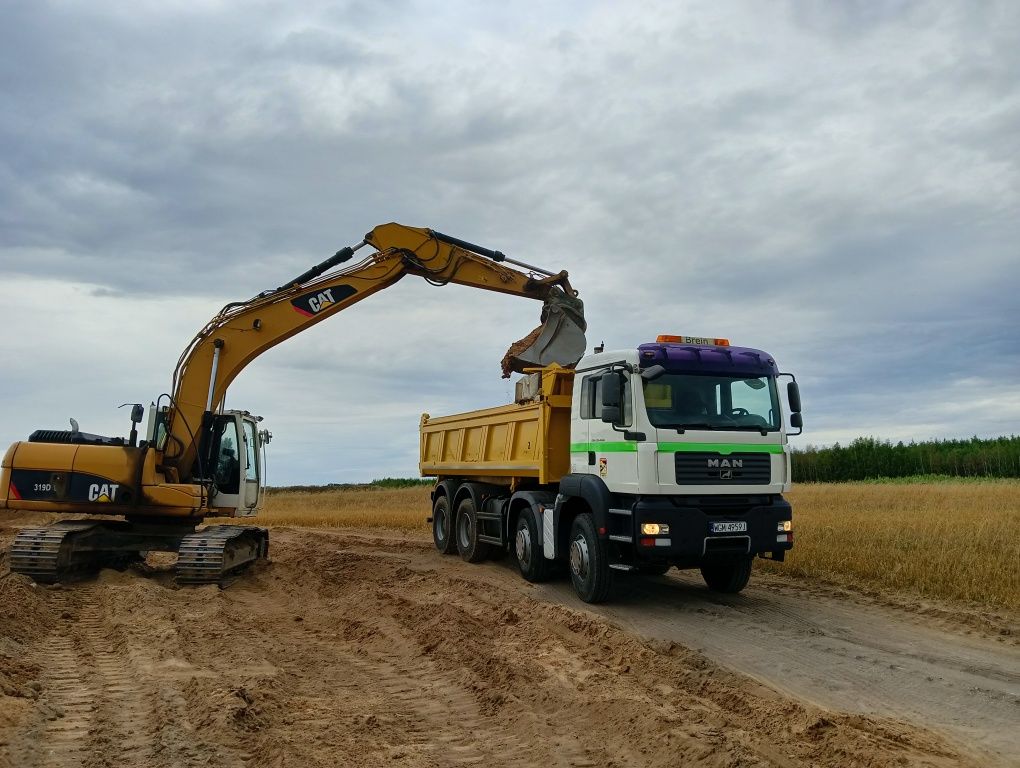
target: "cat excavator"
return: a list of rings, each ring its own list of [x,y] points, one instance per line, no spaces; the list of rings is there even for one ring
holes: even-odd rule
[[[250,525],[201,525],[207,517],[254,517],[264,504],[264,448],[272,436],[249,411],[225,410],[226,389],[242,370],[263,352],[412,274],[435,285],[458,284],[543,301],[542,326],[512,346],[503,360],[504,373],[556,363],[570,368],[585,352],[583,306],[564,271],[554,273],[433,230],[390,223],[375,227],[359,244],[348,247],[277,288],[223,307],[196,335],[179,358],[170,390],[149,405],[145,439],[139,440],[138,427],[147,414],[141,403],[132,405],[129,437],[110,437],[82,432],[72,418],[70,430],[36,430],[27,441],[15,442],[4,456],[0,473],[0,509],[90,515],[18,531],[8,553],[10,570],[44,583],[62,581],[109,567],[123,568],[152,551],[177,552],[176,579],[184,583],[215,583],[268,555],[268,530]],[[365,246],[373,249],[366,258],[348,267],[335,270]]]

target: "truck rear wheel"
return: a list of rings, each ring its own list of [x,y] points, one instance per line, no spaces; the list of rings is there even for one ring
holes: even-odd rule
[[[538,583],[548,580],[550,573],[550,561],[545,558],[544,553],[539,545],[538,524],[533,510],[529,508],[523,510],[517,519],[513,550],[522,576],[531,583]]]
[[[456,524],[456,545],[462,559],[471,563],[479,563],[489,555],[490,549],[489,543],[478,541],[479,527],[474,503],[470,496],[463,499],[457,507]]]
[[[753,558],[745,557],[732,560],[706,564],[701,567],[701,572],[708,587],[713,591],[723,593],[738,593],[748,584],[753,564]]]
[[[599,539],[596,533],[593,517],[590,513],[584,513],[577,516],[572,523],[568,553],[570,572],[574,588],[580,598],[587,603],[602,603],[608,596],[611,586],[611,575],[608,552],[605,542]]]
[[[434,544],[442,554],[452,554],[456,552],[457,548],[454,532],[454,523],[449,496],[443,494],[436,499],[433,508],[433,520],[432,524]]]

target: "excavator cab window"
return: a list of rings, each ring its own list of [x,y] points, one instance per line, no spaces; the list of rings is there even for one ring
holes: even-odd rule
[[[235,494],[239,492],[240,476],[239,443],[236,422],[232,417],[221,417],[217,419],[216,450],[216,457],[214,473],[214,478],[219,491],[226,494]]]
[[[255,430],[255,426],[253,422],[245,420],[243,424],[246,460],[245,481],[258,481],[258,471],[257,452],[258,444]]]

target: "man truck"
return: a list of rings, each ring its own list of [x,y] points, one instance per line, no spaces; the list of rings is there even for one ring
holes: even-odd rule
[[[791,504],[782,495],[791,487],[788,436],[802,431],[801,400],[795,376],[781,372],[771,354],[757,349],[731,346],[727,339],[662,335],[633,349],[597,351],[582,358],[572,370],[555,364],[529,370],[517,383],[514,404],[436,418],[423,414],[420,426],[420,473],[438,479],[433,491],[431,521],[435,546],[444,554],[458,553],[468,562],[479,562],[499,550],[512,552],[524,579],[541,583],[565,563],[578,596],[589,604],[606,600],[616,571],[663,574],[670,568],[699,568],[709,589],[735,594],[747,585],[755,556],[782,561],[793,543]],[[789,415],[784,419],[780,383],[784,378]]]

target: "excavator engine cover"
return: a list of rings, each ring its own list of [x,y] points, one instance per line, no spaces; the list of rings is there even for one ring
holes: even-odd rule
[[[508,378],[512,372],[522,373],[528,368],[544,367],[554,362],[566,368],[573,367],[585,353],[586,344],[583,302],[556,287],[545,301],[542,312],[542,324],[527,336],[511,345],[501,363],[504,378]]]

